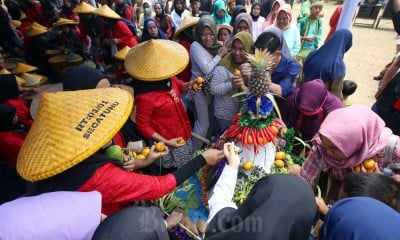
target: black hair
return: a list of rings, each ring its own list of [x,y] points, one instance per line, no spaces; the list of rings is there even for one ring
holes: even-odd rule
[[[245,9],[244,5],[238,5],[234,7],[232,11],[231,20],[230,25],[233,26],[234,26],[234,23],[237,17],[240,13],[247,13],[246,8]]]
[[[353,94],[356,91],[357,87],[357,83],[353,82],[355,81],[348,80],[344,80],[343,82],[343,86],[342,93],[344,96],[349,96]]]
[[[251,7],[250,14],[253,20],[253,21],[257,21],[260,16],[261,16],[259,12],[259,15],[258,16],[254,16],[253,14],[253,10],[255,6],[259,6],[261,11],[261,4],[258,2],[254,2]]]
[[[275,33],[269,32],[264,32],[260,34],[254,44],[255,48],[261,49],[262,50],[267,49],[270,53],[274,53],[275,52],[281,48],[281,44],[279,36],[278,37]]]
[[[362,196],[369,197],[376,199],[386,204],[394,209],[400,213],[400,184],[392,178],[382,174],[376,173],[353,172],[345,176],[342,186],[342,189],[348,197]]]

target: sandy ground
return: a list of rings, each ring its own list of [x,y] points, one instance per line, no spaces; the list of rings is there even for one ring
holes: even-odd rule
[[[353,36],[353,43],[352,47],[345,55],[345,60],[347,71],[345,79],[354,80],[358,85],[357,91],[352,96],[353,103],[358,103],[370,106],[375,102],[374,96],[378,82],[373,80],[373,77],[377,75],[386,64],[391,61],[395,53],[396,41],[396,34],[391,20],[382,19],[379,24],[379,28],[366,27],[366,26],[353,25],[351,29]],[[324,12],[323,23],[323,40],[329,31],[329,19],[337,6],[335,1],[325,1],[323,12]],[[301,3],[295,3],[293,7],[293,15],[297,16],[300,11]],[[361,23],[372,24],[373,20],[365,19],[356,19],[356,23]]]

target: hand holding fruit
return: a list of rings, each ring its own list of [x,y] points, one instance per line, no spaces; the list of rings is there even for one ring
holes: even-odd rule
[[[165,144],[171,147],[175,148],[183,146],[185,144],[185,140],[181,137],[177,138],[173,138],[166,141]]]
[[[240,161],[238,153],[239,149],[233,142],[231,143],[225,143],[224,146],[224,154],[228,162],[229,166],[230,166],[236,169],[239,167]]]
[[[169,152],[169,151],[168,147],[164,145],[163,148],[164,151],[158,151],[163,149],[160,149],[160,145],[156,145],[160,143],[161,142],[154,144],[150,149],[150,151],[147,156],[146,159],[151,162],[152,162],[158,159],[163,156],[167,155]],[[156,149],[157,148],[159,149]]]
[[[209,149],[207,150],[201,154],[205,159],[207,164],[212,166],[219,162],[220,160],[224,158],[224,151],[220,150],[213,149]]]
[[[134,170],[135,162],[135,160],[133,156],[131,156],[124,154],[123,157],[123,167],[126,171],[130,171],[130,172]]]
[[[195,80],[191,82],[192,85],[192,89],[195,91],[197,91],[201,89],[202,85],[202,84],[204,81],[204,79],[200,76],[198,76]]]

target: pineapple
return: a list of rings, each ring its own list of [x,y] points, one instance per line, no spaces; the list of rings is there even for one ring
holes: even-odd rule
[[[249,88],[250,93],[255,96],[259,97],[266,96],[269,90],[271,83],[271,77],[269,71],[272,65],[271,56],[267,50],[263,51],[259,49],[255,49],[255,55],[247,54],[247,58],[252,71],[252,75],[251,76],[246,83]]]

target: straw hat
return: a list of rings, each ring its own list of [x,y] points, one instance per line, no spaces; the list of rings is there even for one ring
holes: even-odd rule
[[[16,78],[19,83],[24,84],[26,82],[25,79],[22,78],[16,75],[15,76]],[[5,68],[4,68],[0,70],[0,75],[3,74],[11,74],[11,72],[10,72]]]
[[[155,81],[164,80],[176,75],[185,69],[189,61],[189,56],[187,50],[180,44],[170,40],[156,39],[158,40],[151,39],[133,47],[126,56],[124,64],[126,71],[133,77],[139,80],[146,81]]]
[[[181,32],[188,28],[193,26],[193,25],[197,24],[200,18],[199,17],[185,16],[181,24],[174,34],[173,37],[174,39],[178,37]]]
[[[125,60],[127,54],[131,48],[127,46],[124,47],[124,48],[117,52],[114,56],[116,59],[122,60]]]
[[[18,63],[17,66],[11,71],[15,74],[18,74],[34,71],[38,69],[36,66],[29,65],[24,63]]]
[[[45,33],[49,30],[46,27],[39,24],[35,22],[34,22],[28,30],[27,29],[26,36],[28,37],[32,37],[40,35]]]
[[[11,20],[11,22],[14,26],[15,27],[17,28],[20,27],[22,23],[20,22],[22,21],[16,20]]]
[[[21,75],[24,80],[25,80],[24,86],[29,87],[35,86],[45,82],[46,80],[47,82],[47,77],[43,76],[43,75],[28,73],[24,73]]]
[[[61,17],[61,19],[60,17],[54,25],[54,27],[59,27],[65,25],[77,25],[77,22],[73,20],[64,18]]]
[[[26,14],[23,12],[22,12],[20,16],[19,20],[23,20],[27,18]]]
[[[231,34],[233,31],[233,27],[231,25],[227,24],[220,24],[216,25],[216,30],[218,34],[221,29],[227,29]]]
[[[41,92],[42,93],[56,92],[63,91],[63,83],[57,83],[53,84],[46,84],[39,86],[39,93],[34,95],[31,102],[30,107],[30,113],[33,119],[36,119],[37,113],[38,113],[41,96]]]
[[[25,179],[29,181],[39,181],[56,175],[78,164],[95,153],[108,142],[120,129],[128,118],[133,108],[133,98],[127,91],[116,88],[102,88],[87,90],[48,93],[42,94],[39,107],[39,111],[19,153],[16,167],[19,174]]]
[[[73,9],[74,14],[75,13],[82,14],[87,14],[92,13],[97,9],[95,8],[89,4],[83,1]]]
[[[120,16],[114,11],[105,4],[95,10],[93,13],[100,16],[113,19],[120,19]]]

